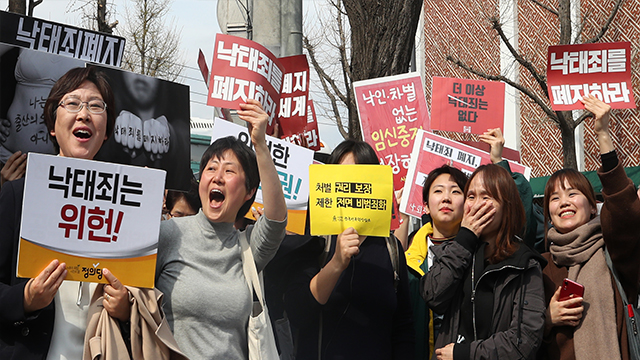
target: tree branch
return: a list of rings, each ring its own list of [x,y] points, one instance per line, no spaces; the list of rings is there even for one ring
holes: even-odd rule
[[[536,0],[528,0],[530,1],[544,9],[553,14],[557,16],[558,16],[558,12],[550,7]]]
[[[346,97],[340,91],[332,78],[325,72],[316,59],[314,47],[306,36],[303,36],[303,47],[306,49],[312,64],[319,78],[324,91],[329,98],[339,132],[345,139],[348,135],[348,133],[344,128],[337,103],[336,94],[340,99],[340,101],[347,103]],[[334,90],[332,92],[329,87]]]
[[[544,111],[547,116],[555,122],[559,123],[557,115],[544,101],[531,90],[516,82],[502,75],[491,75],[476,69],[475,69],[450,55],[447,55],[446,59],[465,70],[471,73],[488,80],[502,81],[515,88],[529,97]]]
[[[491,17],[490,21],[494,30],[496,30],[498,34],[507,47],[509,51],[513,56],[517,62],[525,68],[533,77],[536,81],[547,98],[549,98],[546,80],[538,73],[531,62],[526,59],[513,47],[508,38],[507,38],[497,17]]]
[[[585,42],[586,43],[594,43],[600,41],[607,31],[617,13],[621,7],[624,0],[617,0],[612,11],[611,12],[609,17],[606,22],[597,35],[590,39]]]
[[[589,111],[585,110],[580,116],[579,118],[574,121],[574,129],[578,127],[582,122],[588,118],[593,117],[593,113],[592,113]]]

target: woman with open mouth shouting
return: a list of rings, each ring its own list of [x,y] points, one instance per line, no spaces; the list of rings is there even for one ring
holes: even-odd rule
[[[242,142],[232,137],[218,139],[206,150],[201,159],[199,192],[202,208],[195,216],[173,218],[161,224],[156,276],[156,285],[165,295],[165,312],[178,344],[188,357],[194,359],[248,359],[247,330],[247,320],[252,309],[253,298],[244,276],[239,238],[241,232],[234,228],[234,222],[245,215],[253,203],[258,187],[261,183],[264,205],[264,213],[254,225],[247,228],[246,233],[258,272],[262,270],[274,255],[285,234],[287,211],[280,181],[266,143],[265,134],[268,117],[258,101],[248,99],[238,112],[241,119],[247,122],[255,153]]]

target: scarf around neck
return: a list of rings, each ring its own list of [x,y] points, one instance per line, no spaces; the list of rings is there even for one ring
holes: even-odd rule
[[[568,267],[568,278],[574,280],[583,285],[585,289],[583,300],[584,309],[581,321],[574,331],[574,352],[577,360],[590,359],[621,359],[619,344],[617,337],[615,303],[612,293],[613,289],[609,270],[604,257],[604,248],[605,244],[602,234],[600,218],[596,217],[590,221],[567,233],[561,234],[554,228],[550,229],[547,236],[551,242],[550,250],[554,263],[559,266]]]

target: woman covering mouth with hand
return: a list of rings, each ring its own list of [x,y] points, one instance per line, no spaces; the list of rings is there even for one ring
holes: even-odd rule
[[[242,142],[232,137],[218,139],[206,150],[201,159],[199,192],[202,208],[198,214],[189,217],[173,218],[161,224],[156,276],[156,285],[165,295],[165,312],[178,344],[188,357],[194,359],[248,359],[247,324],[253,302],[243,271],[239,238],[240,232],[234,228],[234,222],[245,215],[254,201],[257,188],[261,183],[264,205],[264,213],[254,225],[247,228],[246,233],[258,272],[262,270],[275,254],[285,234],[287,211],[280,181],[266,143],[265,134],[268,117],[258,101],[248,99],[238,112],[241,119],[247,122],[255,153]]]

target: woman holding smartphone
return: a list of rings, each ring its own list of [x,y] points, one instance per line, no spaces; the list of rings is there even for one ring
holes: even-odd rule
[[[609,120],[610,106],[590,95],[583,99],[584,107],[595,115],[595,130],[601,153],[602,165],[598,172],[603,188],[604,204],[599,218],[597,214],[595,194],[588,180],[580,172],[570,169],[564,169],[552,174],[545,187],[544,208],[545,224],[552,223],[553,227],[546,232],[546,242],[549,252],[544,254],[549,263],[543,270],[546,301],[548,305],[545,322],[545,333],[541,354],[542,359],[629,359],[629,353],[623,302],[612,274],[604,258],[607,250],[630,304],[637,303],[640,247],[638,235],[640,231],[640,203],[633,182],[626,176],[622,164],[618,160],[609,132]],[[562,285],[565,277],[584,286],[584,297],[577,296],[561,302]]]

